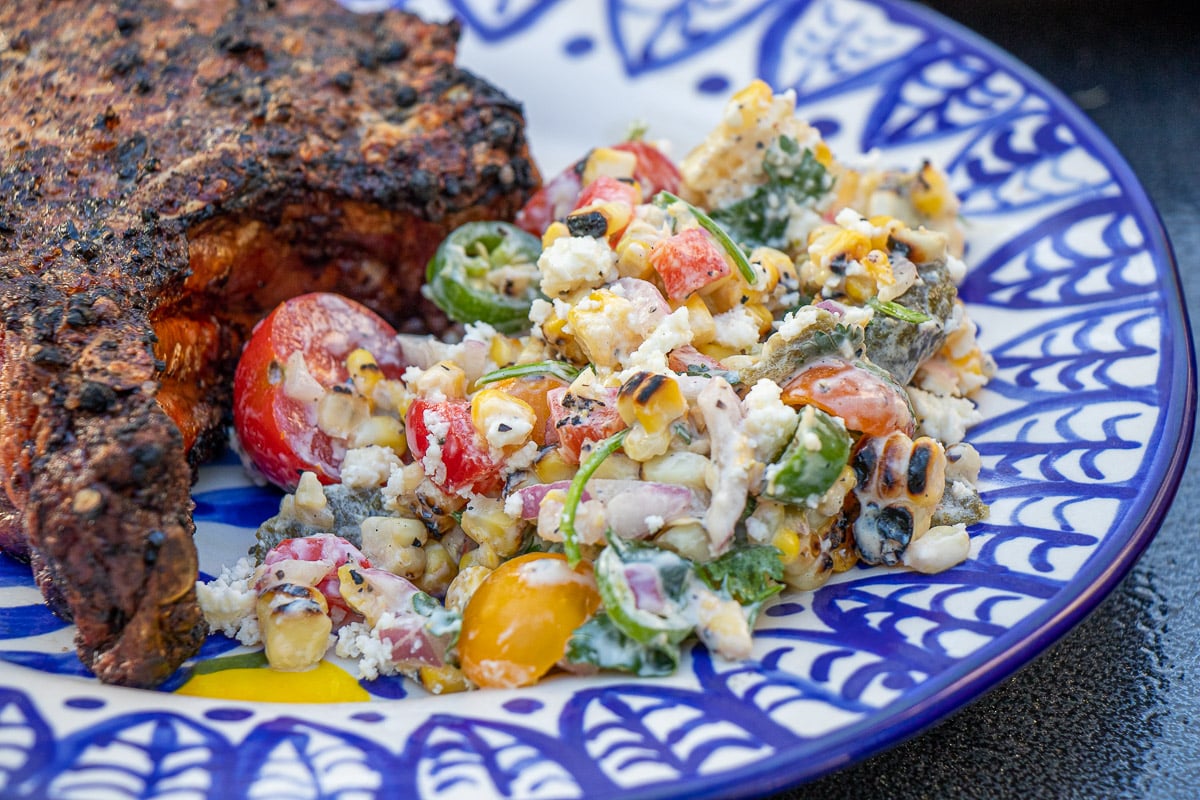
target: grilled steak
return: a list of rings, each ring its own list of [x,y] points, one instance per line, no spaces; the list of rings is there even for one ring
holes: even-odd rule
[[[312,290],[336,290],[362,301],[402,327],[436,328],[440,320],[418,295],[425,263],[446,231],[470,219],[511,217],[540,179],[527,150],[521,106],[454,63],[458,26],[429,24],[399,12],[359,17],[326,0],[176,2],[34,0],[0,4],[0,482],[0,547],[29,560],[50,607],[77,624],[79,657],[103,681],[135,686],[154,686],[195,653],[207,631],[193,594],[197,570],[189,492],[196,464],[220,448],[229,418],[231,369],[253,322],[285,297]]]

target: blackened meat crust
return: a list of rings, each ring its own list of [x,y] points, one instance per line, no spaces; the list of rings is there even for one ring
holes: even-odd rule
[[[154,686],[195,653],[207,632],[193,590],[197,570],[190,492],[194,463],[219,448],[229,409],[229,378],[242,342],[254,322],[282,298],[327,288],[358,298],[400,325],[437,326],[437,317],[418,295],[424,264],[446,231],[470,219],[511,217],[540,181],[528,153],[521,107],[502,92],[455,65],[456,26],[428,24],[405,14],[353,15],[328,0],[273,2],[66,2],[0,3],[0,483],[0,548],[29,559],[49,604],[77,624],[79,657],[103,681],[133,686]]]

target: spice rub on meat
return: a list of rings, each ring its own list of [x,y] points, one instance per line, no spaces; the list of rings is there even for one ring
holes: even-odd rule
[[[0,484],[0,547],[29,560],[50,607],[76,623],[80,659],[103,681],[135,686],[154,686],[196,652],[207,631],[193,594],[197,571],[190,494],[194,465],[220,449],[228,417],[230,379],[242,342],[255,321],[279,301],[304,291],[333,289],[364,302],[400,326],[438,327],[436,312],[418,295],[425,263],[447,231],[470,219],[511,217],[541,179],[528,154],[520,105],[454,63],[458,26],[429,24],[407,14],[354,15],[328,0],[186,2],[36,0],[0,5]]]

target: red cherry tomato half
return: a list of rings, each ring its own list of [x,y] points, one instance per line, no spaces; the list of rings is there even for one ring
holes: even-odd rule
[[[613,149],[631,152],[637,156],[638,161],[634,177],[640,183],[645,197],[650,198],[660,191],[665,190],[678,195],[682,179],[678,169],[668,156],[655,146],[643,140],[625,141],[614,145]]]
[[[844,420],[848,430],[859,432],[872,436],[884,436],[894,431],[900,431],[910,436],[914,434],[915,424],[911,409],[902,388],[888,377],[837,358],[821,358],[804,367],[784,385],[781,397],[784,403],[795,406],[811,404]]]
[[[288,365],[294,354],[300,353],[310,377],[326,390],[348,379],[345,359],[356,347],[370,350],[386,377],[399,378],[405,368],[394,328],[365,306],[337,294],[320,292],[297,296],[279,305],[255,327],[239,359],[234,379],[234,425],[242,448],[258,470],[271,482],[289,492],[295,488],[302,471],[313,471],[324,484],[338,481],[344,446],[316,428],[316,403],[292,396],[286,391]]]
[[[480,495],[498,491],[502,484],[499,464],[492,460],[485,442],[476,430],[472,421],[470,403],[465,400],[432,401],[424,398],[416,398],[410,404],[406,420],[406,436],[409,449],[415,460],[423,466],[427,475],[438,487],[447,492],[456,493],[468,488]],[[436,447],[435,456],[427,460],[430,450]]]
[[[578,465],[584,447],[589,443],[599,442],[628,426],[620,416],[617,406],[617,388],[604,390],[603,402],[573,396],[567,401],[567,386],[550,390],[547,395],[551,426],[556,434],[560,450],[565,462]]]

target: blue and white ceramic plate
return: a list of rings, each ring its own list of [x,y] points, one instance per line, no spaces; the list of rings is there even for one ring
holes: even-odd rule
[[[993,516],[972,530],[972,556],[966,564],[934,577],[879,569],[855,569],[816,592],[785,595],[764,617],[752,661],[727,664],[696,647],[677,676],[662,680],[559,677],[527,690],[430,697],[409,683],[372,684],[376,702],[322,706],[218,701],[103,686],[81,673],[67,629],[44,609],[24,567],[0,564],[0,791],[6,796],[113,798],[571,798],[730,798],[764,794],[820,775],[909,737],[997,684],[1067,631],[1109,592],[1152,538],[1180,478],[1193,420],[1193,356],[1172,255],[1156,213],[1124,161],[1084,116],[1029,70],[980,39],[922,8],[894,0],[797,0],[790,2],[459,0],[452,9],[466,24],[461,60],[526,103],[531,139],[545,173],[552,174],[592,146],[618,138],[638,119],[682,155],[714,124],[727,97],[755,77],[798,91],[800,113],[818,125],[841,157],[877,150],[882,163],[910,168],[927,156],[946,167],[963,202],[972,270],[962,290],[1000,369],[979,403],[986,418],[969,436],[984,457],[983,489]],[[235,463],[208,467],[196,491],[204,571],[243,553],[254,526],[276,510],[277,496],[249,488]],[[208,656],[233,646],[214,636]],[[421,4],[421,11],[444,18],[448,9]]]

